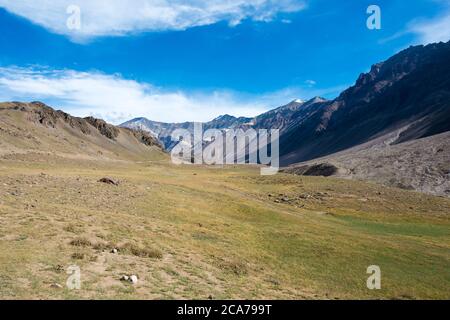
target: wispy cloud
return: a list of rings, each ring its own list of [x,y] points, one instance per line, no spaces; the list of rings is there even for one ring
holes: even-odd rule
[[[78,116],[87,116],[91,115],[102,118],[110,122],[117,124],[135,117],[143,116],[153,120],[169,122],[196,121],[207,121],[223,114],[231,114],[237,116],[255,116],[270,109],[287,103],[296,98],[306,99],[318,95],[337,94],[343,87],[324,89],[311,89],[307,87],[294,87],[258,95],[243,93],[227,90],[219,90],[207,92],[191,92],[176,90],[168,90],[148,84],[126,79],[119,75],[111,75],[98,72],[80,72],[72,70],[53,70],[41,67],[29,68],[8,67],[0,69],[0,101],[24,101],[41,100]]]
[[[305,8],[305,0],[188,0],[99,0],[94,1],[90,0],[0,0],[0,6],[15,14],[26,18],[34,23],[42,26],[55,33],[67,35],[76,40],[81,40],[101,36],[116,36],[139,32],[165,30],[183,30],[191,27],[208,25],[221,21],[226,21],[232,26],[239,24],[243,19],[252,19],[256,21],[271,21],[277,14],[296,12]],[[81,10],[81,29],[72,31],[68,29],[66,23],[68,16],[67,11],[68,5],[77,5]]]
[[[307,85],[310,87],[312,87],[316,85],[318,83],[314,80],[306,80],[305,83]]]
[[[450,40],[450,9],[448,9],[446,13],[437,17],[433,19],[427,20],[417,20],[413,21],[409,24],[408,31],[417,35],[418,37],[418,41],[422,44],[427,44],[441,41],[446,42]]]
[[[450,3],[446,0],[443,1],[439,0],[435,0],[436,3],[443,5],[443,9],[441,10],[441,14],[433,18],[417,18],[410,21],[408,23],[404,29],[399,31],[388,37],[379,40],[379,44],[383,44],[401,38],[408,35],[413,35],[415,36],[411,44],[422,44],[424,45],[439,42],[448,42],[450,39]]]

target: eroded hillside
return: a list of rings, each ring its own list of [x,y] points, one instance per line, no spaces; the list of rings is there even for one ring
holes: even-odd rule
[[[40,155],[47,153],[64,156],[96,159],[100,158],[113,160],[165,158],[165,156],[161,149],[160,144],[150,135],[142,131],[116,127],[101,120],[90,117],[86,118],[77,118],[61,111],[57,111],[39,102],[27,103],[12,102],[0,104],[0,155],[4,157],[31,157],[35,154]]]

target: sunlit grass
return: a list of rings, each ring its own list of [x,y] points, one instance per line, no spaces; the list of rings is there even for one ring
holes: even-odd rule
[[[261,177],[257,168],[235,167],[216,169],[198,166],[174,166],[164,162],[118,162],[73,161],[48,165],[41,163],[0,161],[0,297],[5,298],[117,298],[122,299],[143,298],[276,298],[288,299],[337,298],[449,298],[450,272],[449,200],[397,189],[388,189],[372,184],[328,178],[307,178],[281,174],[271,177]],[[78,291],[51,288],[52,283],[65,284],[66,272],[56,272],[55,266],[75,264],[82,269],[82,289]],[[374,292],[366,288],[367,268],[371,265],[380,265],[382,272],[382,289]],[[118,187],[96,183],[104,175],[122,181]],[[139,283],[134,286],[119,280],[123,274],[137,274]],[[20,196],[10,195],[11,189],[18,189]],[[290,201],[275,202],[280,195]],[[111,253],[112,247],[118,247],[118,254]]]

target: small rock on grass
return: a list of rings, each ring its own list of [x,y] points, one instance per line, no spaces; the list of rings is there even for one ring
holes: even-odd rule
[[[135,275],[131,275],[130,278],[130,282],[133,284],[137,284],[138,280],[138,277]]]
[[[123,281],[129,282],[133,284],[137,284],[138,282],[138,277],[135,275],[127,276],[129,275],[123,275],[120,280]]]
[[[101,179],[97,182],[108,184],[117,186],[119,185],[119,181],[117,181],[107,177]]]

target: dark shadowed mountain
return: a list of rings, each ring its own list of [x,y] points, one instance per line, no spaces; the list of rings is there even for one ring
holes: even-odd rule
[[[373,65],[369,73],[360,75],[355,85],[345,91],[333,101],[319,102],[307,108],[301,108],[293,117],[297,119],[280,138],[282,163],[286,165],[327,155],[364,143],[391,132],[402,129],[399,137],[391,144],[396,144],[433,135],[450,130],[450,42],[420,46],[410,47],[384,62]]]
[[[316,97],[308,101],[295,100],[286,105],[267,112],[254,118],[253,123],[253,128],[258,129],[280,129],[281,133],[282,134],[288,130],[293,124],[300,120],[299,115],[303,110],[307,110],[310,106],[314,105],[319,102],[324,102],[328,100],[320,97]]]

